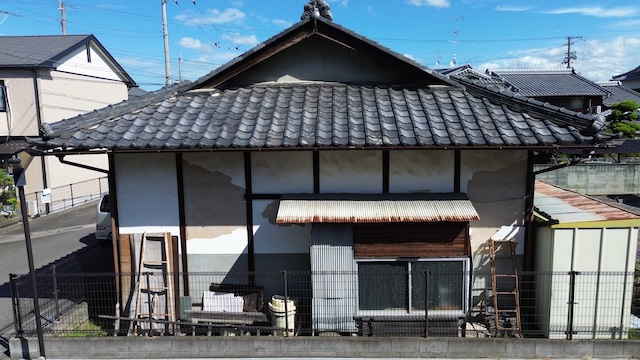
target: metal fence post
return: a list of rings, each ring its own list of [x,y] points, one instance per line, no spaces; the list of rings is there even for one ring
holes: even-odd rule
[[[428,271],[424,271],[425,277],[425,282],[424,303],[425,314],[424,327],[424,335],[426,339],[428,336],[428,315],[429,293],[429,278],[430,272]]]
[[[69,184],[70,189],[71,203],[71,207],[74,207],[74,201],[73,188],[73,184]]]
[[[284,309],[285,315],[284,313],[285,319],[285,336],[289,336],[288,330],[289,326],[288,307],[288,288],[287,271],[283,269],[283,276],[284,298]]]
[[[568,311],[567,328],[566,335],[568,340],[572,340],[574,332],[573,325],[575,305],[575,289],[576,275],[579,275],[579,272],[571,271],[568,273],[570,277],[569,290]]]
[[[19,294],[18,287],[16,282],[17,276],[14,274],[9,274],[10,279],[12,302],[12,307],[14,318],[14,328],[17,336],[22,336],[23,334],[22,323],[22,319],[21,312],[19,304]]]
[[[60,320],[61,312],[60,314],[59,299],[59,291],[57,285],[57,279],[56,266],[54,263],[51,267],[52,269],[53,291],[54,300],[55,308],[55,318],[56,320]]]

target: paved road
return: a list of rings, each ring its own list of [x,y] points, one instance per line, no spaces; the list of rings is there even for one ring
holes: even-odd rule
[[[52,263],[56,263],[71,259],[78,264],[82,272],[113,272],[113,261],[111,247],[99,245],[94,236],[96,202],[91,202],[65,211],[29,220],[35,267],[37,269]],[[11,309],[11,291],[9,281],[9,274],[27,274],[29,270],[26,249],[24,232],[21,222],[4,228],[0,228],[0,329],[13,322],[13,313]],[[6,347],[2,347],[4,342],[0,339],[0,360],[4,359]]]

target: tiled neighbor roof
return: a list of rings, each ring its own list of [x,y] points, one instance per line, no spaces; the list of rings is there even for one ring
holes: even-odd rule
[[[618,75],[612,77],[613,80],[633,80],[640,79],[640,66],[637,67],[625,73]]]
[[[581,76],[570,69],[558,69],[556,70],[496,70],[490,71],[491,75],[496,77],[512,87],[513,90],[525,96],[533,97],[554,96],[601,96],[606,97],[610,94],[604,89],[592,81]]]
[[[633,100],[640,104],[640,93],[622,85],[619,81],[612,81],[606,82],[597,83],[601,86],[607,89],[611,94],[611,96],[603,100],[604,105],[609,106],[624,100]]]
[[[489,84],[455,81],[420,65],[338,25],[321,18],[300,22],[191,84],[161,90],[128,102],[53,124],[42,126],[40,139],[29,139],[41,149],[54,149],[60,151],[83,151],[102,149],[118,151],[141,150],[192,150],[338,148],[429,148],[472,147],[487,148],[520,147],[528,148],[568,146],[587,147],[600,143],[607,138],[599,133],[602,123],[591,116],[574,112],[516,94]],[[390,62],[400,62],[437,85],[400,85],[321,82],[270,83],[203,89],[232,75],[283,42],[292,40],[288,36],[315,24],[321,27],[324,36],[331,36],[383,57]]]

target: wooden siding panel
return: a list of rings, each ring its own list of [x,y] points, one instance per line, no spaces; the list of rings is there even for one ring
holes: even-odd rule
[[[440,223],[416,224],[386,224],[356,225],[354,229],[354,254],[356,258],[379,257],[461,257],[468,256],[470,243],[468,232],[468,223],[448,222]]]

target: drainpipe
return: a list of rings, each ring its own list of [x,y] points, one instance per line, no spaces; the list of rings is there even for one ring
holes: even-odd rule
[[[42,116],[41,111],[39,90],[38,81],[38,71],[36,68],[32,68],[31,70],[33,74],[33,83],[35,99],[36,115],[37,125],[39,130],[42,123]],[[44,156],[40,158],[42,176],[43,188],[48,188],[47,175],[47,170]],[[45,213],[48,214],[50,213],[50,205],[47,203],[45,203]]]
[[[107,170],[87,165],[68,161],[64,159],[65,155],[56,155],[60,163],[77,167],[90,170],[107,174],[109,174],[109,170]]]

